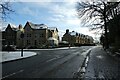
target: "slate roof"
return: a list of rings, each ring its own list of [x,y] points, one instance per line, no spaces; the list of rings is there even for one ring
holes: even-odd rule
[[[84,34],[73,31],[68,33],[72,36],[78,36],[76,35],[80,36],[78,35],[83,36],[84,36]]]
[[[28,22],[32,29],[47,29],[49,27],[47,25],[43,24],[34,24],[30,22]]]
[[[16,26],[11,24],[9,24],[5,27],[2,27],[1,31],[5,31],[7,27],[10,27],[13,31],[17,31],[18,30]]]
[[[76,36],[74,37],[79,36],[84,37],[88,39],[94,39],[92,37],[88,35],[84,35],[84,34],[73,31],[68,33],[68,34],[72,36]]]
[[[31,26],[32,29],[46,29],[53,30],[57,30],[58,31],[56,27],[48,27],[47,25],[43,24],[34,24],[30,22],[26,22]]]
[[[59,31],[58,30],[56,27],[48,27],[49,30]]]

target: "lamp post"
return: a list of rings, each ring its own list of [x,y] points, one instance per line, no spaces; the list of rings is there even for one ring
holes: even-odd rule
[[[21,57],[23,57],[23,43],[24,33],[22,31],[20,36],[22,39],[22,44],[21,53]]]

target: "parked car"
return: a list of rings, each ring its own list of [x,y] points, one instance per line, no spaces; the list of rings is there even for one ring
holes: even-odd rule
[[[16,50],[16,46],[12,45],[4,45],[6,46],[2,46],[2,51],[15,51]]]

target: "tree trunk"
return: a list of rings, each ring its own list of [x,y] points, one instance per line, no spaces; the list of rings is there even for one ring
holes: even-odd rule
[[[116,36],[115,39],[115,49],[118,49],[116,50],[120,49],[120,37],[118,36]]]
[[[106,11],[106,5],[104,3],[104,14],[103,12],[104,20],[104,24],[105,36],[105,48],[108,49],[109,47],[108,38],[108,33],[107,32],[108,28],[107,30],[107,25],[106,16],[107,18]]]

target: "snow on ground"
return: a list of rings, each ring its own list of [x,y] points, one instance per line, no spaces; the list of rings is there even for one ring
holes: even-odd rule
[[[76,48],[80,48],[78,47],[69,47],[71,48],[67,47],[64,47],[60,48],[56,48],[44,49],[23,49],[26,50],[33,50],[31,51],[38,50],[56,50],[67,49]],[[20,50],[22,49],[18,49],[16,50]]]
[[[13,52],[0,52],[1,55],[2,53],[2,57],[1,58],[3,59],[0,59],[0,63],[3,62],[13,60],[24,58],[25,58],[37,55],[38,54],[34,52],[24,51],[23,53],[23,57],[21,57],[21,51],[15,51]]]

